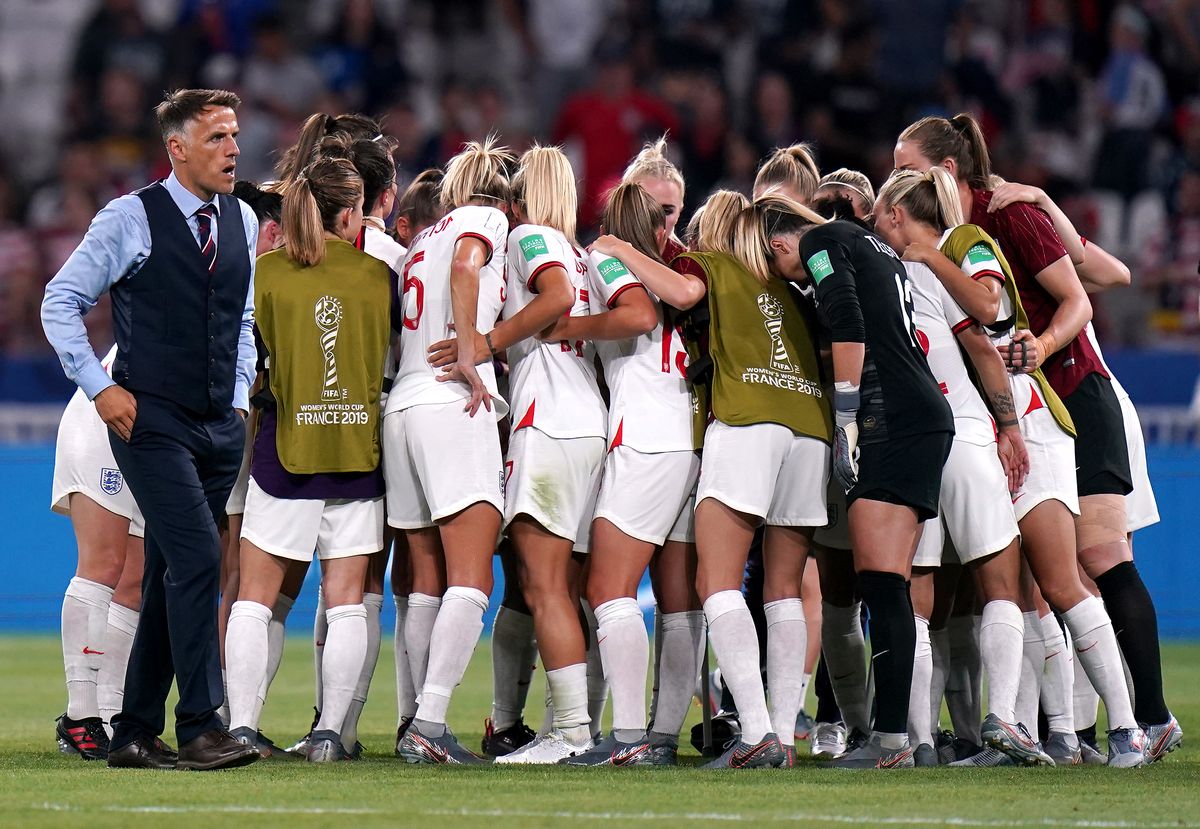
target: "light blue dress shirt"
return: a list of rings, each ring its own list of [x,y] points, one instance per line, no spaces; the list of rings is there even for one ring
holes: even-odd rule
[[[118,280],[134,278],[151,253],[151,233],[143,202],[137,195],[129,194],[113,200],[96,215],[82,241],[47,286],[41,309],[42,324],[48,340],[57,353],[66,375],[91,399],[113,383],[89,343],[83,317]],[[233,407],[249,410],[249,390],[255,375],[256,350],[253,336],[254,314],[254,280],[258,223],[256,216],[246,203],[239,201],[250,260],[250,282],[239,335],[237,373],[234,385]],[[210,203],[219,212],[219,201],[206,202],[187,190],[172,173],[162,184],[182,213],[199,247],[198,210]],[[217,220],[211,222],[212,237],[220,244]]]

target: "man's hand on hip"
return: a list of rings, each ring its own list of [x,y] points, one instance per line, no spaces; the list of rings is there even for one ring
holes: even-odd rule
[[[129,442],[137,413],[137,402],[133,395],[119,385],[110,385],[97,394],[93,401],[100,417],[117,436],[125,442]]]

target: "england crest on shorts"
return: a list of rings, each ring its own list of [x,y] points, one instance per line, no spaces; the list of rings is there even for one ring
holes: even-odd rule
[[[102,468],[100,478],[100,487],[103,492],[108,495],[116,495],[123,489],[123,479],[122,474],[119,469],[109,468]]]

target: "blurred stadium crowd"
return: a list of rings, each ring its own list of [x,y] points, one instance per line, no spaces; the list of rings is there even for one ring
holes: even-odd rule
[[[239,178],[270,179],[275,150],[292,142],[303,117],[314,111],[379,114],[398,143],[396,158],[402,184],[425,167],[443,163],[466,140],[496,130],[517,150],[537,140],[564,144],[583,177],[581,228],[595,224],[598,200],[645,139],[667,131],[688,185],[686,212],[716,186],[749,192],[756,164],[769,149],[801,139],[814,142],[822,169],[846,166],[863,170],[878,184],[889,171],[897,131],[918,116],[971,110],[981,118],[1001,176],[1046,188],[1085,233],[1127,261],[1136,286],[1102,301],[1096,316],[1106,344],[1200,338],[1200,0],[1148,0],[1126,5],[1102,0],[393,0],[0,0],[0,323],[0,358],[49,354],[37,314],[45,284],[72,251],[101,204],[169,172],[150,110],[164,90],[181,86],[225,86],[242,94]],[[102,309],[88,318],[98,349],[111,343],[110,315]]]

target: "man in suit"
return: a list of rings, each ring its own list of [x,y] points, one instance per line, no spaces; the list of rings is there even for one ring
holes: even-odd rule
[[[67,374],[92,400],[108,428],[115,458],[146,518],[146,557],[141,615],[131,652],[122,711],[114,719],[107,763],[112,767],[213,769],[248,764],[260,755],[228,734],[216,713],[223,700],[217,632],[220,551],[217,526],[240,465],[255,355],[253,339],[253,270],[258,224],[252,210],[232,196],[238,152],[237,95],[219,90],[177,90],[154,110],[173,169],[169,178],[112,201],[95,217],[83,241],[48,285],[42,307],[43,327]],[[118,351],[110,380],[89,344],[82,318],[105,290],[111,294]],[[174,679],[181,697],[175,711],[178,756],[159,739],[165,727],[165,701]]]

